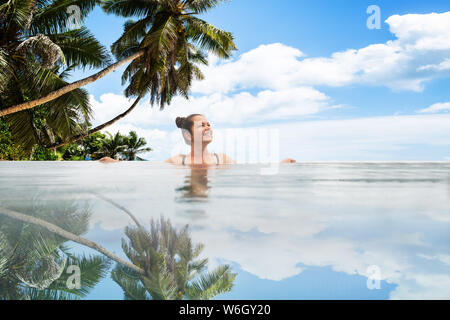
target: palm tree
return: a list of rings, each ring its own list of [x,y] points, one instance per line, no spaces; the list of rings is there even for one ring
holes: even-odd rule
[[[128,19],[138,17],[138,21],[128,20],[125,25],[123,34],[112,46],[112,51],[117,59],[122,59],[141,51],[142,55],[133,60],[124,72],[122,79],[129,84],[125,91],[126,97],[137,96],[144,91],[149,93],[151,97],[151,104],[158,102],[162,110],[175,94],[181,94],[187,98],[190,86],[194,78],[204,78],[196,63],[207,64],[205,49],[223,58],[229,58],[232,51],[235,47],[232,34],[221,30],[194,16],[217,6],[222,0],[141,0],[137,1],[105,0],[103,6],[105,12],[122,16]]]
[[[129,81],[129,85],[125,92],[127,96],[137,96],[139,101],[147,93],[151,94],[151,103],[158,101],[162,110],[164,105],[170,103],[172,97],[178,93],[187,97],[191,82],[195,78],[203,79],[203,76],[195,63],[206,63],[206,55],[202,50],[209,51],[223,58],[228,58],[235,47],[232,34],[219,29],[196,17],[219,5],[224,0],[103,0],[102,5],[105,12],[129,18],[138,17],[138,21],[128,21],[125,25],[125,30],[123,34],[112,46],[112,50],[118,62],[90,77],[78,81],[51,92],[38,99],[14,105],[0,111],[1,116],[32,108],[36,106],[53,100],[65,94],[95,81],[121,66],[131,61],[123,76],[123,81]],[[133,108],[138,104],[134,103]]]
[[[80,140],[92,134],[100,131],[124,118],[136,108],[142,98],[148,93],[151,97],[150,101],[152,105],[157,101],[161,108],[170,103],[173,95],[180,94],[187,98],[193,79],[202,80],[204,77],[197,64],[207,65],[206,50],[223,58],[229,58],[232,51],[236,49],[231,33],[221,30],[194,16],[217,6],[223,0],[198,0],[194,1],[168,0],[104,0],[103,5],[104,11],[128,18],[137,16],[140,20],[136,21],[128,20],[124,27],[124,33],[112,46],[112,52],[119,61],[132,61],[124,73],[122,79],[123,83],[130,82],[125,91],[126,97],[137,97],[131,106],[124,112],[107,122],[74,137],[68,141],[51,144],[47,148],[58,148],[72,142]]]
[[[32,269],[44,263],[28,258],[19,261],[15,268],[11,268],[11,247],[16,253],[33,252],[33,246],[12,246],[4,240],[5,236],[1,235],[6,230],[12,238],[24,244],[37,243],[38,252],[30,258],[48,257],[50,251],[55,258],[59,256],[54,242],[30,242],[26,232],[34,229],[58,240],[70,240],[93,249],[118,263],[111,277],[123,288],[126,299],[211,299],[218,295],[231,290],[236,276],[227,265],[220,266],[212,272],[204,272],[208,259],[198,259],[204,245],[192,245],[187,226],[180,231],[176,231],[169,222],[161,218],[158,224],[152,220],[150,231],[145,230],[129,211],[114,202],[115,206],[124,211],[135,220],[137,227],[126,228],[125,232],[129,240],[122,240],[122,246],[125,253],[132,262],[125,261],[96,243],[65,230],[72,230],[76,233],[82,233],[87,225],[86,215],[73,214],[73,209],[66,210],[53,206],[44,209],[46,220],[41,219],[43,212],[33,207],[21,208],[25,211],[33,213],[36,217],[31,214],[24,214],[11,209],[0,207],[0,216],[7,217],[0,220],[0,262],[0,298],[33,298],[66,299],[68,294],[83,295],[87,291],[64,291],[60,260],[44,261],[49,267],[36,271]],[[92,277],[87,277],[86,290],[92,288],[104,272],[94,268]],[[6,228],[5,219],[12,219],[26,225],[23,229]],[[30,268],[20,275],[14,274],[24,263],[20,261],[31,261]],[[39,293],[35,291],[38,286],[45,289]],[[97,266],[102,266],[103,261],[96,260]],[[67,252],[60,244],[59,251]],[[32,231],[31,235],[41,235]],[[48,255],[39,256],[40,252]],[[72,221],[63,217],[71,217]],[[24,249],[16,251],[20,247]]]
[[[85,131],[85,128],[89,122],[92,115],[92,110],[89,101],[89,96],[87,91],[83,89],[77,89],[68,94],[38,108],[17,113],[4,117],[10,128],[12,138],[14,142],[21,145],[27,153],[31,152],[33,146],[38,145],[43,147],[55,143],[56,139],[67,139],[75,134]],[[58,74],[55,67],[55,73],[59,78],[50,79],[50,82],[56,82],[65,83],[64,79],[71,73],[68,69],[63,72]],[[53,86],[53,83],[49,83],[42,86],[44,87]],[[19,93],[13,97],[20,97]]]
[[[110,267],[110,261],[101,256],[73,256],[65,245],[67,240],[41,227],[11,219],[7,217],[0,217],[0,299],[34,299],[39,300],[58,299],[77,299],[85,296],[106,274]],[[30,216],[38,217],[56,225],[64,227],[78,235],[86,232],[88,228],[90,213],[87,207],[80,208],[70,201],[65,201],[56,203],[40,202],[33,200],[30,206],[17,205],[17,202],[9,204],[1,203],[9,208],[25,212]],[[69,288],[66,284],[70,273],[65,272],[70,265],[77,265],[82,273],[81,282],[81,288]]]
[[[68,6],[75,4],[81,9],[81,17],[82,21],[96,4],[96,0],[0,0],[0,70],[0,114],[9,105],[30,101],[67,85],[66,78],[76,68],[97,68],[107,66],[110,62],[108,53],[85,27],[71,30],[66,26],[69,15],[65,12]],[[39,108],[9,115],[5,119],[12,129],[13,138],[29,151],[34,144],[52,144],[58,137],[65,139],[81,132],[80,122],[87,123],[91,114],[88,95],[85,90],[77,89],[48,103],[38,104]]]
[[[189,233],[187,226],[178,231],[173,228],[171,222],[162,218],[157,222],[151,220],[151,227],[149,231],[141,227],[128,227],[124,230],[128,240],[122,240],[122,247],[125,253],[132,263],[144,270],[144,274],[136,272],[122,265],[117,265],[112,274],[112,279],[121,286],[124,292],[124,298],[130,300],[179,300],[184,299],[207,300],[223,293],[228,292],[232,289],[236,274],[231,273],[230,267],[226,265],[220,266],[211,272],[204,272],[209,259],[198,259],[204,245],[193,245]]]
[[[93,134],[88,137],[77,143],[71,144],[64,147],[59,150],[61,152],[63,160],[72,160],[76,159],[83,160],[87,157],[94,159],[96,159],[96,156],[102,148],[103,142],[107,136],[105,134],[98,132]]]
[[[144,148],[147,144],[147,143],[145,139],[146,138],[138,137],[136,132],[135,131],[131,131],[126,139],[126,143],[127,147],[123,152],[123,153],[129,161],[141,160],[142,161],[143,159],[137,156],[137,154],[144,153],[152,151],[152,148],[148,147]]]
[[[115,159],[119,158],[123,152],[127,149],[126,141],[126,137],[122,135],[118,132],[113,136],[111,133],[107,132],[108,137],[105,139],[103,141],[102,147],[98,154],[104,157],[109,157]]]

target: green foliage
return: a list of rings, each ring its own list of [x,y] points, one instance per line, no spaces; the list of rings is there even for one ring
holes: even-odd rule
[[[22,147],[16,143],[12,140],[10,131],[8,126],[6,122],[0,118],[0,160],[8,160],[13,161],[22,160],[26,160],[26,155]]]
[[[124,252],[133,264],[144,270],[145,274],[141,275],[119,265],[112,271],[112,279],[122,287],[125,299],[147,300],[152,299],[156,300],[211,299],[232,289],[236,274],[232,273],[230,267],[226,265],[222,266],[211,272],[206,271],[208,260],[199,258],[203,248],[201,244],[193,245],[187,226],[180,230],[174,229],[169,221],[162,218],[158,221],[151,220],[150,231],[139,227],[126,227],[125,232],[128,239],[122,239],[122,247]]]
[[[18,300],[22,299],[41,300],[53,300],[78,299],[86,296],[95,285],[106,275],[110,268],[109,260],[101,256],[73,256],[65,246],[66,240],[55,234],[40,227],[0,216],[0,300]],[[80,207],[72,201],[43,201],[36,197],[19,201],[12,194],[7,200],[2,200],[3,207],[42,219],[80,236],[88,230],[90,214],[89,207]],[[77,266],[81,273],[81,288],[71,288],[66,285],[71,273],[67,272],[69,266]]]
[[[89,136],[82,140],[72,144],[63,147],[58,150],[62,155],[63,160],[74,161],[80,161],[84,159],[89,156],[94,160],[100,158],[100,151],[103,147],[104,140],[106,139],[106,135],[100,132],[98,132]]]
[[[104,12],[130,18],[137,18],[137,21],[127,20],[122,36],[112,45],[111,50],[117,59],[122,59],[139,52],[144,53],[129,64],[122,76],[123,82],[128,84],[124,95],[142,97],[149,93],[151,104],[158,102],[162,110],[178,93],[187,99],[193,80],[204,78],[199,66],[207,64],[207,51],[223,58],[228,58],[236,48],[232,34],[219,29],[197,17],[220,4],[222,0],[105,0],[100,2]],[[81,23],[97,4],[99,0],[30,0],[12,1],[0,0],[0,109],[37,99],[67,85],[66,79],[75,68],[96,68],[108,66],[111,61],[107,51],[86,28],[71,29],[67,23],[70,14],[65,9],[74,4],[81,9]],[[92,113],[87,91],[83,89],[76,89],[54,100],[35,108],[8,115],[4,119],[9,125],[9,131],[14,147],[3,145],[1,157],[10,159],[29,158],[40,160],[66,159],[71,160],[83,159],[86,155],[103,154],[114,157],[122,155],[129,160],[139,160],[138,154],[150,151],[142,140],[129,141],[127,150],[116,144],[116,151],[102,145],[91,150],[84,146],[80,148],[75,145],[58,154],[45,152],[34,146],[44,147],[67,141],[87,131]]]
[[[112,135],[111,133],[107,132],[107,136],[103,141],[102,147],[98,153],[101,157],[109,157],[114,159],[118,159],[121,158],[122,154],[126,149],[127,147],[126,142],[127,144],[126,137],[122,135],[118,131],[116,134]]]
[[[131,131],[128,136],[124,136],[118,132],[113,135],[107,132],[107,137],[103,139],[101,147],[97,153],[93,153],[97,158],[102,157],[109,157],[115,159],[122,159],[130,161],[144,160],[136,155],[143,153],[150,152],[152,149],[148,147],[144,147],[148,144],[144,138],[140,138],[135,131]]]
[[[125,140],[127,146],[123,152],[123,153],[127,160],[132,161],[138,160],[142,160],[143,159],[137,156],[137,155],[141,153],[145,153],[153,150],[149,147],[145,147],[147,144],[145,138],[139,138],[136,132],[135,131],[131,131],[128,136]]]
[[[221,30],[195,16],[203,14],[220,4],[223,0],[173,0],[169,1],[151,0],[142,1],[132,0],[104,0],[101,5],[106,13],[121,16],[130,19],[137,18],[138,20],[128,20],[124,26],[124,31],[120,38],[112,45],[112,52],[119,60],[143,50],[144,54],[130,63],[123,74],[122,81],[129,84],[124,92],[126,96],[139,96],[143,93],[150,94],[150,104],[158,103],[162,109],[169,104],[174,96],[179,94],[187,98],[194,79],[203,79],[203,75],[197,64],[207,64],[206,52],[210,52],[222,58],[228,58],[235,49],[234,39],[231,33]]]
[[[38,145],[36,145],[32,156],[32,160],[35,161],[55,161],[59,159],[59,158],[58,154],[55,154],[54,151],[47,149]]]
[[[105,257],[97,255],[85,256],[77,256],[69,255],[65,261],[65,268],[59,277],[46,288],[39,290],[28,287],[25,292],[27,297],[32,300],[72,300],[82,298],[89,294],[90,291],[99,283],[101,279],[105,278],[109,272],[111,264],[110,260]],[[68,268],[70,266],[78,266],[82,275],[80,279],[80,288],[69,288],[67,285],[69,278],[72,274]]]
[[[75,68],[97,68],[107,66],[111,61],[106,49],[93,36],[86,28],[70,29],[68,22],[70,15],[66,8],[74,4],[81,9],[81,22],[85,19],[89,13],[97,5],[97,0],[33,0],[7,1],[1,0],[0,8],[0,109],[13,105],[33,100],[67,85],[66,79]],[[72,136],[83,132],[89,122],[92,112],[87,91],[83,89],[77,89],[52,101],[30,110],[21,111],[5,117],[4,120],[8,123],[11,136],[15,143],[21,147],[27,156],[32,155],[35,144],[43,147],[59,141],[64,141]],[[52,159],[48,155],[40,152],[37,159]]]
[[[45,161],[55,161],[59,160],[74,161],[82,161],[89,157],[93,160],[97,160],[105,156],[113,158],[119,158],[130,161],[139,160],[144,160],[137,155],[143,153],[152,151],[151,147],[144,147],[148,144],[145,139],[139,136],[132,130],[127,137],[117,132],[114,136],[109,133],[105,134],[98,132],[91,135],[75,143],[59,148],[56,152],[39,145],[34,145],[31,151],[27,152],[21,145],[15,142],[10,131],[7,123],[0,118],[0,160],[8,160],[15,161],[22,160]],[[36,122],[41,121],[38,118]]]

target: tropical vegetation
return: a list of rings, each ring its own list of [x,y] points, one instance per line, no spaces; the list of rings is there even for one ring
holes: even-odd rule
[[[221,58],[229,58],[235,48],[233,35],[210,24],[199,17],[225,0],[0,0],[0,160],[71,160],[98,159],[105,156],[127,160],[142,160],[141,155],[151,150],[145,140],[132,131],[128,135],[101,133],[108,127],[130,114],[147,95],[151,103],[163,110],[177,94],[187,99],[194,80],[203,80],[201,67],[206,64],[209,52]],[[73,204],[47,204],[33,199],[27,207],[24,199],[15,199],[13,194],[8,204],[0,197],[0,299],[73,299],[85,297],[89,292],[109,271],[111,261],[118,262],[110,276],[123,288],[125,299],[210,299],[231,289],[236,276],[228,266],[221,266],[212,271],[207,271],[207,259],[200,257],[203,246],[192,244],[187,227],[177,230],[167,221],[162,218],[147,230],[134,219],[137,227],[128,227],[125,232],[127,239],[123,241],[123,249],[129,261],[124,260],[94,242],[80,236],[88,230],[89,210],[79,208]],[[126,111],[93,128],[93,112],[88,93],[83,87],[98,80],[122,66],[126,66],[122,76],[124,95],[133,101]],[[108,51],[82,23],[97,5],[106,13],[126,18],[123,32]],[[68,279],[67,266],[71,264],[78,265],[83,273],[81,289],[69,289],[65,283]],[[101,256],[74,256],[66,244],[69,239],[99,252]],[[98,70],[95,74],[75,82],[71,81],[75,70]],[[68,24],[71,5],[79,10],[79,27]]]
[[[117,265],[111,273],[111,277],[123,290],[125,300],[180,300],[184,299],[207,300],[232,290],[236,276],[228,265],[222,265],[211,271],[207,271],[208,258],[200,258],[203,244],[193,244],[187,226],[179,230],[175,229],[170,222],[161,217],[159,221],[152,220],[149,231],[143,227],[131,212],[113,203],[118,208],[126,212],[137,225],[125,229],[126,239],[122,239],[122,247],[130,262],[124,260],[94,242],[79,236],[88,229],[90,212],[85,208],[80,210],[74,205],[63,206],[59,203],[48,205],[36,203],[33,199],[32,206],[19,206],[3,202],[0,211],[0,299],[10,300],[27,299],[51,300],[56,299],[74,299],[85,297],[90,291],[108,272],[111,260],[117,261]],[[100,252],[103,256],[73,256],[65,243],[68,239]],[[78,266],[82,272],[80,287],[69,287],[66,269],[69,265]]]
[[[222,58],[228,58],[236,48],[232,34],[217,28],[197,17],[220,4],[223,0],[63,0],[0,0],[0,23],[5,28],[0,37],[0,64],[2,68],[0,75],[0,91],[6,98],[0,100],[0,117],[5,117],[16,140],[29,152],[36,144],[54,150],[100,131],[128,115],[145,95],[149,94],[151,104],[159,103],[161,111],[177,94],[188,98],[193,80],[204,78],[199,66],[207,64],[207,52],[212,53]],[[86,92],[82,87],[97,80],[128,62],[122,77],[123,83],[127,85],[124,96],[136,98],[129,109],[104,124],[88,129],[91,111]],[[84,27],[71,31],[66,23],[69,18],[66,9],[71,5],[81,6],[81,22],[98,2],[107,14],[117,15],[128,19],[124,26],[124,32],[112,46],[111,51],[118,61],[111,65],[108,53]],[[96,67],[107,67],[90,77],[71,83],[65,81],[74,68]]]
[[[30,160],[51,161],[60,160],[71,161],[98,160],[104,157],[109,157],[126,161],[142,161],[146,160],[139,155],[150,152],[153,148],[147,147],[146,139],[138,136],[136,132],[132,131],[126,136],[118,132],[113,135],[107,131],[105,134],[97,132],[77,142],[58,148],[56,152],[37,145],[31,154],[27,154],[21,146],[16,143],[11,138],[11,134],[7,129],[7,124],[0,119],[0,160]]]
[[[100,255],[85,256],[72,254],[66,239],[32,224],[26,223],[0,215],[0,300],[54,300],[79,299],[85,297],[109,272],[111,263],[108,259]],[[20,206],[18,200],[8,204],[3,201],[2,205],[23,212],[30,216],[43,219],[78,235],[85,233],[88,229],[90,213],[88,207],[79,207],[72,201],[47,202],[31,200],[32,206],[24,206],[23,203],[31,203],[22,199]],[[69,267],[74,265],[78,266],[81,274],[79,287],[67,285],[71,274]],[[11,196],[12,201],[15,196]]]
[[[0,0],[0,70],[0,113],[7,106],[32,100],[67,85],[67,80],[75,69],[93,69],[107,66],[111,60],[108,52],[92,34],[86,27],[71,30],[67,23],[68,15],[66,11],[70,5],[77,5],[80,10],[80,21],[84,20],[96,4],[97,0]],[[43,147],[68,138],[85,130],[92,115],[88,94],[84,89],[79,88],[48,103],[40,104],[38,108],[8,115],[2,118],[8,125],[12,141],[21,147],[26,154],[31,156],[36,145]]]
[[[128,239],[122,241],[122,247],[124,252],[133,264],[140,267],[144,272],[140,273],[118,264],[112,273],[112,278],[124,290],[124,298],[128,300],[180,300],[184,299],[195,300],[209,300],[232,289],[236,275],[231,272],[230,266],[222,265],[209,272],[207,270],[208,258],[199,258],[204,246],[200,244],[194,245],[189,235],[188,225],[180,230],[176,230],[169,221],[161,217],[159,221],[151,220],[151,225],[149,231],[140,226],[126,228],[125,233]]]

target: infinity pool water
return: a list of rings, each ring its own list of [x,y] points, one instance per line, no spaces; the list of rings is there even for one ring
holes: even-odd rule
[[[239,165],[194,169],[153,162],[131,162],[106,165],[94,162],[0,162],[0,206],[31,214],[38,206],[57,216],[63,202],[90,208],[89,231],[82,236],[125,258],[121,245],[125,227],[135,223],[117,205],[131,212],[146,227],[152,218],[166,217],[179,229],[188,223],[193,242],[205,244],[202,256],[209,259],[208,269],[221,264],[229,264],[237,275],[233,289],[217,299],[450,299],[450,163],[306,163],[282,165],[269,175],[262,175],[260,165]],[[123,290],[107,275],[84,299],[123,299]],[[96,253],[80,245],[67,242],[73,253]],[[114,200],[116,206],[106,199]]]

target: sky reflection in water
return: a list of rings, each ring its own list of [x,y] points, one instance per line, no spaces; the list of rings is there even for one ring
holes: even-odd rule
[[[123,257],[120,246],[123,228],[132,223],[129,217],[109,203],[93,195],[98,193],[115,201],[129,210],[144,224],[148,224],[151,217],[166,216],[176,226],[190,225],[193,239],[206,245],[203,254],[210,259],[210,269],[220,263],[231,263],[238,275],[235,287],[232,292],[218,298],[267,299],[385,299],[450,298],[450,179],[450,163],[309,163],[281,166],[278,175],[260,176],[260,165],[240,165],[199,170],[173,167],[162,163],[123,163],[107,165],[92,162],[68,163],[0,163],[0,201],[27,201],[33,193],[46,200],[74,199],[81,204],[88,200],[93,213],[89,233],[85,236]],[[104,279],[88,298],[95,299],[122,299],[122,291],[109,279]],[[366,285],[367,268],[373,265],[380,267],[382,280],[380,290],[369,290]],[[74,244],[75,251],[91,252]]]

